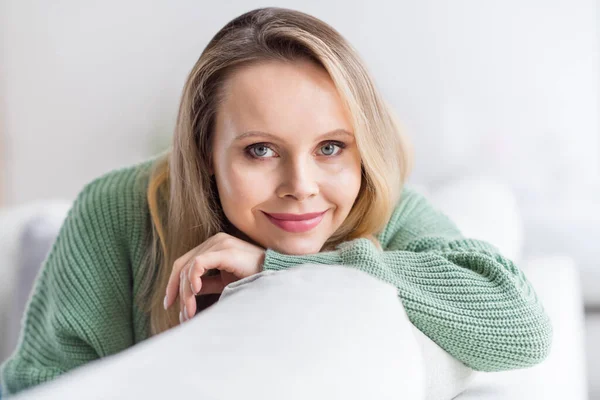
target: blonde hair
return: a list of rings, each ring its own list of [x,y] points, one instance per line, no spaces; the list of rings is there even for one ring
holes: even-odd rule
[[[295,10],[270,7],[249,11],[227,23],[209,42],[191,71],[184,86],[171,150],[157,159],[150,173],[147,196],[152,223],[152,245],[148,247],[147,260],[137,302],[150,316],[150,329],[152,336],[178,324],[178,308],[173,306],[168,312],[163,309],[163,298],[174,261],[189,250],[219,232],[228,229],[210,169],[212,153],[211,146],[215,113],[223,98],[223,84],[231,72],[251,63],[270,60],[290,62],[301,59],[311,60],[322,67],[328,72],[349,112],[362,162],[362,183],[352,210],[337,231],[328,239],[323,248],[331,249],[341,242],[361,237],[371,237],[385,226],[397,202],[412,166],[412,149],[404,136],[393,113],[381,97],[358,54],[338,32],[317,18]]]

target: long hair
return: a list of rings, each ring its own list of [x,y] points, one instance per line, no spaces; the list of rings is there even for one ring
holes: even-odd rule
[[[396,117],[384,101],[355,49],[333,28],[315,17],[290,9],[270,7],[252,10],[230,21],[209,42],[191,71],[184,86],[171,148],[153,164],[148,183],[147,198],[152,224],[151,239],[137,301],[150,316],[150,331],[153,336],[178,324],[178,311],[175,306],[166,312],[163,307],[163,299],[169,277],[176,259],[220,231],[228,231],[228,222],[221,207],[214,179],[210,173],[212,150],[211,146],[215,114],[223,99],[223,84],[231,72],[255,62],[271,60],[293,62],[302,59],[312,61],[327,71],[350,115],[361,160],[362,177],[358,195],[348,216],[339,228],[324,244],[323,249],[331,249],[341,242],[361,237],[371,237],[385,226],[397,202],[412,166],[412,148],[402,133]]]

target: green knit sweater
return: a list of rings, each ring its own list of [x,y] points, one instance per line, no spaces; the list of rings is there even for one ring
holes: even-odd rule
[[[553,329],[550,320],[532,287],[520,269],[489,243],[463,236],[452,221],[429,203],[423,195],[406,186],[391,218],[383,231],[377,235],[384,251],[379,250],[368,239],[358,239],[340,244],[336,250],[303,256],[286,255],[267,248],[264,270],[280,270],[304,263],[343,264],[366,272],[397,287],[399,296],[412,323],[447,352],[474,370],[495,371],[530,367],[545,359],[551,347]],[[149,337],[149,319],[133,302],[143,275],[142,260],[151,224],[145,196],[151,160],[111,171],[93,180],[82,189],[67,216],[38,277],[24,319],[18,348],[2,367],[2,384],[5,396],[46,381],[93,360],[122,351]]]

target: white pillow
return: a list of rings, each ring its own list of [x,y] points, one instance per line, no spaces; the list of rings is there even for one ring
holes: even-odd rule
[[[32,220],[37,217],[44,218],[44,223],[40,225],[42,229],[41,233],[45,235],[56,236],[61,223],[70,207],[70,203],[65,200],[54,199],[32,202],[12,207],[0,208],[0,266],[2,270],[2,278],[0,282],[0,363],[11,354],[14,349],[20,326],[21,315],[14,317],[14,310],[18,309],[22,311],[24,307],[23,300],[19,298],[20,292],[24,291],[27,298],[30,288],[20,288],[19,283],[25,281],[22,276],[21,263],[22,240],[24,231]]]
[[[94,362],[16,397],[26,399],[58,398],[65,399],[80,399],[182,398],[193,397],[215,399],[373,399],[450,400],[465,389],[471,371],[436,345],[411,324],[397,295],[397,289],[360,271],[345,266],[307,265],[276,272],[267,271],[234,283],[227,287],[218,302],[184,324],[111,357]]]
[[[464,391],[475,376],[475,371],[453,357],[423,333],[410,322],[404,308],[400,311],[405,323],[409,325],[412,332],[417,341],[422,354],[425,371],[425,400],[446,400],[451,399]],[[296,268],[301,268],[292,275],[279,275],[277,281],[272,277],[268,279],[261,279],[264,275],[276,273],[272,271],[266,271],[233,283],[227,286],[221,296],[220,301],[241,290],[245,290],[247,295],[259,296],[273,285],[280,285],[284,287],[290,284],[292,279],[299,279],[306,273],[322,274],[325,268],[339,268],[335,266],[316,266],[307,264]],[[336,278],[330,284],[330,290],[344,284],[344,280]],[[340,276],[350,273],[348,267],[340,271],[326,270]],[[286,302],[287,293],[283,291],[281,301]],[[260,284],[252,283],[261,278]],[[397,340],[402,340],[399,333]]]
[[[259,276],[199,314],[190,321],[113,356],[91,363],[16,397],[26,399],[58,398],[67,399],[201,398],[206,399],[358,399],[410,399],[419,400],[424,398],[424,375],[421,352],[405,313],[396,295],[396,289],[357,270],[326,265],[301,267]]]

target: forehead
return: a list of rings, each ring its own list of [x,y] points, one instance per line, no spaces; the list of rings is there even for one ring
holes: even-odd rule
[[[261,130],[280,135],[317,134],[340,128],[351,131],[351,122],[345,106],[333,82],[325,69],[309,61],[284,62],[280,61],[268,61],[242,67],[231,74],[224,85],[224,100],[217,113],[217,125],[225,134],[238,135],[247,130]]]

